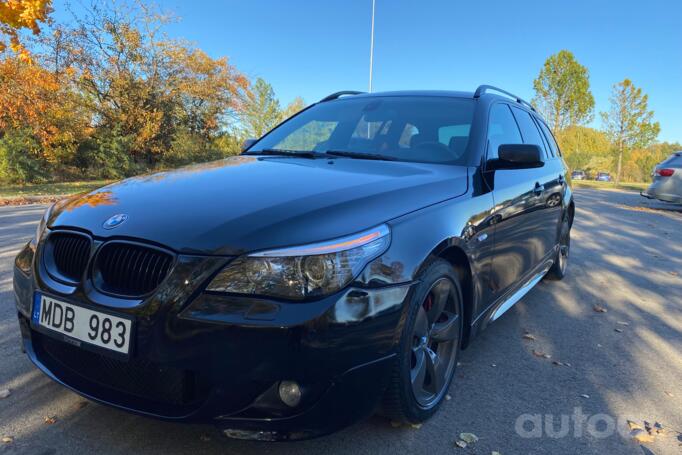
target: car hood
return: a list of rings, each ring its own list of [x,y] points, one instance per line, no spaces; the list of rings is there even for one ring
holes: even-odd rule
[[[311,159],[291,157],[268,157],[238,156],[218,161],[150,175],[131,178],[86,194],[73,197],[57,204],[48,218],[48,227],[84,229],[101,238],[132,238],[152,241],[186,254],[236,255],[255,250],[314,242],[358,232],[423,207],[463,194],[467,188],[467,168],[447,165],[346,159]],[[125,221],[113,228],[105,229],[104,222],[118,214],[125,214]]]

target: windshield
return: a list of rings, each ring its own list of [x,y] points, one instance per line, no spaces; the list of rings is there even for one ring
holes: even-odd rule
[[[292,152],[329,152],[339,156],[436,163],[467,164],[467,148],[474,107],[473,99],[446,97],[391,96],[385,97],[351,97],[317,104],[276,128],[249,149],[248,153],[277,150]]]

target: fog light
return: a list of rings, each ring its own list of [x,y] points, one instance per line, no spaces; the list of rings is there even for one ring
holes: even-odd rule
[[[288,406],[293,407],[297,407],[301,400],[301,389],[298,383],[294,381],[281,381],[278,390],[280,399]]]

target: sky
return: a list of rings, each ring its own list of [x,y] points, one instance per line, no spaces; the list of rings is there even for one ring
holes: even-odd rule
[[[563,49],[573,52],[578,61],[589,69],[591,89],[595,99],[595,117],[591,126],[600,127],[599,112],[608,110],[612,85],[628,77],[649,96],[649,104],[661,126],[660,141],[682,142],[682,0],[589,0],[508,0],[504,1],[424,0],[376,0],[373,91],[412,89],[438,89],[473,91],[479,84],[490,84],[503,88],[529,100],[533,97],[532,83],[547,57]],[[262,77],[271,84],[283,105],[300,95],[309,104],[339,90],[368,90],[370,34],[372,0],[158,0],[158,5],[180,18],[167,29],[171,36],[188,40],[214,57],[227,56],[231,64],[251,78]],[[65,0],[55,0],[54,5],[58,19]]]

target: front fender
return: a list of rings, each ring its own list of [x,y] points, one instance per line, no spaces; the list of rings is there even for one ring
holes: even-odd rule
[[[448,249],[456,248],[466,256],[472,281],[471,310],[475,316],[486,299],[487,287],[483,285],[489,280],[490,268],[494,244],[494,218],[491,213],[494,205],[491,193],[474,196],[469,192],[463,196],[419,210],[393,220],[388,223],[391,229],[392,242],[387,252],[369,264],[362,273],[360,280],[369,285],[392,285],[419,280],[421,271],[436,257],[441,256]]]

